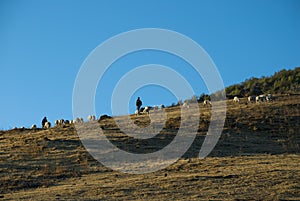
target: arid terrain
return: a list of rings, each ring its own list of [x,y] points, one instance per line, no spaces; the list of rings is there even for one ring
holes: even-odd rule
[[[80,141],[75,128],[73,124],[43,129],[16,129],[5,131],[0,131],[0,199],[5,200],[300,200],[300,95],[277,95],[275,101],[267,103],[247,103],[243,98],[238,104],[228,99],[225,125],[220,140],[209,156],[203,159],[197,157],[210,122],[210,107],[200,104],[200,121],[197,136],[189,150],[175,163],[165,169],[156,172],[144,174],[126,174],[109,169],[91,157]],[[136,140],[127,136],[116,126],[115,121],[125,117],[105,118],[100,120],[99,124],[103,129],[106,136],[116,145],[125,150],[135,152],[152,152],[162,148],[172,141],[178,130],[180,122],[180,107],[171,107],[165,109],[168,119],[161,133],[152,139],[146,140]],[[143,127],[149,125],[149,117],[145,114],[139,116],[131,115],[131,120],[137,125]]]

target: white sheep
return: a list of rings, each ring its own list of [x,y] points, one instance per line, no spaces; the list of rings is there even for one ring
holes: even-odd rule
[[[143,111],[142,113],[148,113],[149,115],[149,112],[151,108],[152,107],[146,106]]]
[[[233,102],[239,102],[240,101],[238,97],[236,95],[233,99]]]
[[[83,123],[83,121],[84,123],[83,118],[78,118],[78,117],[74,119],[73,122],[74,124],[79,123]]]
[[[248,102],[255,102],[256,98],[255,96],[248,96]]]
[[[55,121],[55,126],[60,126],[64,124],[65,122],[65,120],[64,119],[60,119]]]
[[[263,102],[267,101],[266,100],[266,96],[264,95],[258,95],[260,96],[256,96],[256,103]]]
[[[211,101],[207,100],[204,100],[203,104],[204,106],[209,105],[211,105]]]
[[[155,105],[154,107],[153,105],[153,110],[159,110],[159,106]]]
[[[31,127],[31,129],[36,129],[37,128],[36,124],[33,124]]]
[[[188,109],[190,107],[188,103],[186,102],[184,102],[182,106],[184,108]]]
[[[51,123],[47,121],[48,122],[45,122],[44,128],[48,129],[49,128],[51,127]]]
[[[96,119],[95,115],[88,115],[88,121],[95,121]]]

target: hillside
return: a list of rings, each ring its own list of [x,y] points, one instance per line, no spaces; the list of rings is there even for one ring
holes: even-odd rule
[[[0,198],[4,200],[163,200],[250,200],[254,199],[265,200],[300,200],[300,95],[278,95],[275,102],[256,104],[246,104],[246,99],[242,98],[240,103],[235,103],[231,100],[227,101],[228,110],[224,128],[221,138],[212,153],[205,159],[196,158],[207,131],[210,120],[210,108],[199,104],[201,114],[200,123],[196,139],[184,156],[170,167],[153,173],[137,175],[126,174],[114,171],[102,165],[91,157],[84,148],[77,135],[74,125],[68,125],[46,129],[15,129],[7,131],[0,131]],[[151,152],[158,150],[167,145],[177,133],[180,120],[180,112],[179,107],[171,107],[165,109],[168,119],[160,135],[148,140],[136,140],[129,137],[119,130],[115,123],[116,119],[121,121],[126,117],[107,118],[99,121],[99,126],[105,129],[106,136],[116,145],[125,150],[138,153]],[[131,119],[137,125],[143,127],[149,125],[149,117],[145,115],[137,116],[131,115]]]
[[[271,94],[283,94],[296,93],[300,93],[300,67],[296,67],[295,69],[291,70],[282,70],[269,77],[253,78],[248,79],[242,83],[233,85],[226,88],[226,92],[227,96],[232,97],[234,96],[243,97],[250,95]]]

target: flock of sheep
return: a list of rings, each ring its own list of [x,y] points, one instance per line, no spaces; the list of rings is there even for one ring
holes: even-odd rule
[[[60,119],[55,121],[55,126],[60,126],[67,125],[71,124],[82,123],[84,122],[83,118],[76,118],[73,120],[68,120]],[[44,117],[42,121],[42,128],[43,128],[47,129],[51,127],[51,123],[48,121],[46,117]],[[96,121],[96,116],[94,115],[88,115],[88,121]],[[36,129],[37,127],[36,123],[35,125],[34,123],[31,127],[31,129]]]
[[[156,105],[152,107],[153,106],[148,106],[140,108],[140,111],[136,110],[135,113],[136,115],[145,114],[149,114],[150,110],[159,111],[164,109],[165,107],[162,103],[160,106]]]
[[[270,102],[275,100],[275,98],[272,94],[268,94],[266,95],[252,96],[248,96],[247,99],[248,102],[251,103]],[[163,104],[159,106],[156,105],[152,107],[152,106],[141,107],[140,111],[136,110],[135,113],[136,115],[145,114],[149,114],[150,110],[158,111],[162,110],[166,107]],[[68,120],[60,119],[55,121],[55,126],[61,126],[71,124],[83,123],[84,122],[83,118],[74,118],[76,119],[70,121]],[[48,121],[46,117],[44,117],[42,121],[42,128],[43,128],[47,129],[51,127],[51,123]],[[96,116],[94,115],[88,115],[87,119],[88,119],[89,123],[91,121],[96,121]],[[203,103],[204,106],[211,105],[211,101],[209,100],[204,100]],[[189,104],[185,101],[182,105],[183,108],[189,108]],[[233,99],[233,102],[237,102],[236,103],[240,102],[240,100],[236,95]],[[33,124],[30,129],[36,129],[38,125]]]
[[[247,101],[250,103],[252,103],[257,102],[255,103],[267,102],[274,101],[275,99],[275,98],[272,94],[268,94],[266,95],[250,96],[247,97]],[[240,100],[236,95],[233,99],[233,102],[240,102]]]
[[[274,101],[275,99],[275,98],[272,94],[268,94],[266,95],[250,96],[247,97],[248,104],[249,103],[256,103],[267,102]],[[206,100],[203,101],[203,106],[211,106],[211,101],[206,99]],[[239,99],[236,95],[233,99],[233,102],[240,102],[240,97]],[[187,104],[186,101],[183,105],[182,104],[183,108],[189,108],[188,102]]]

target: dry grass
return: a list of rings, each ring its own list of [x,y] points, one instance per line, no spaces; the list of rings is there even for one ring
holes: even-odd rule
[[[82,145],[73,126],[69,126],[57,128],[32,130],[26,129],[17,129],[6,131],[0,131],[0,198],[4,200],[129,200],[245,200],[253,199],[262,200],[300,200],[300,147],[300,96],[283,96],[273,103],[253,104],[247,104],[242,98],[241,103],[235,103],[228,101],[227,117],[222,135],[217,145],[211,154],[206,159],[198,159],[197,156],[209,125],[210,115],[210,108],[200,105],[201,118],[197,136],[191,147],[181,159],[171,166],[163,170],[149,174],[137,175],[125,174],[113,171],[103,166],[88,154]],[[138,140],[127,136],[116,126],[114,119],[109,119],[101,120],[99,124],[103,127],[106,135],[114,144],[127,151],[141,153],[148,153],[161,149],[173,139],[177,132],[180,124],[180,113],[176,107],[166,109],[168,119],[161,133],[148,140]],[[139,126],[144,127],[150,124],[150,120],[147,115],[137,117],[132,115],[130,120]],[[118,117],[115,120],[119,120],[125,117]]]

